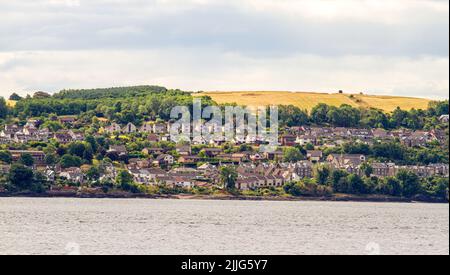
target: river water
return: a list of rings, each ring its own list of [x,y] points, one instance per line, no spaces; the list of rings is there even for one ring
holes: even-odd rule
[[[449,206],[445,204],[356,203],[350,202],[205,201],[189,200],[62,199],[0,198],[0,254],[210,254],[415,254],[449,254]]]

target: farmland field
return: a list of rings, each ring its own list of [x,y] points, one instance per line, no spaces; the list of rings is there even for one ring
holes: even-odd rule
[[[324,103],[329,105],[338,106],[344,104],[348,104],[355,107],[377,108],[385,111],[390,112],[399,107],[402,109],[409,110],[413,108],[420,109],[427,109],[430,99],[388,96],[380,96],[340,94],[311,93],[303,92],[203,92],[194,96],[210,96],[215,101],[221,104],[226,103],[236,103],[240,105],[252,106],[271,105],[294,105],[302,109],[310,110],[319,103]]]
[[[16,105],[16,101],[10,100],[6,100],[6,104],[11,107],[14,107]]]

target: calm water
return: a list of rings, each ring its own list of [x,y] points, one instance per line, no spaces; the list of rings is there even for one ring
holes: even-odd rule
[[[218,201],[137,200],[48,199],[0,198],[0,254],[210,254],[398,254],[449,254],[449,205],[419,204],[304,202],[266,202]]]

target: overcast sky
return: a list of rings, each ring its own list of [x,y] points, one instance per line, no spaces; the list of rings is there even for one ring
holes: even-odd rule
[[[449,2],[445,0],[125,0],[0,0],[0,96],[9,96],[13,91],[23,94],[39,90],[55,92],[65,88],[84,88],[147,84],[152,84],[193,91],[204,90],[279,90],[333,92],[340,90],[378,94],[404,95],[421,97],[448,98],[449,84]]]

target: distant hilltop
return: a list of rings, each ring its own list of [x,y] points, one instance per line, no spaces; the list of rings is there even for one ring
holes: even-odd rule
[[[231,103],[235,103],[239,105],[253,106],[274,105],[293,105],[305,110],[309,111],[314,107],[321,103],[334,106],[339,106],[343,104],[347,104],[355,107],[374,108],[383,110],[390,113],[398,107],[405,110],[418,109],[427,109],[429,104],[432,100],[428,99],[407,97],[391,96],[380,96],[361,94],[348,94],[340,92],[332,94],[307,92],[284,92],[247,91],[231,92],[202,92],[195,95],[200,96],[210,96],[216,102],[220,104]]]
[[[338,107],[345,104],[355,107],[380,109],[386,112],[391,112],[398,107],[404,110],[419,109],[427,109],[432,99],[394,96],[381,96],[361,94],[349,94],[342,91],[334,93],[298,92],[274,91],[230,91],[228,92],[202,92],[192,93],[194,96],[210,96],[217,104],[235,103],[239,105],[252,106],[283,105],[293,105],[303,110],[309,111],[320,103]],[[182,91],[177,89],[169,89],[159,86],[144,85],[140,86],[120,87],[72,90],[63,90],[55,94],[51,94],[44,92],[36,92],[26,98],[43,99],[47,98],[60,99],[79,99],[92,100],[106,98],[114,99],[121,98],[137,97],[157,94],[184,95],[190,95],[191,92]],[[10,107],[14,107],[17,101],[22,99],[19,95],[15,94],[6,101]]]

